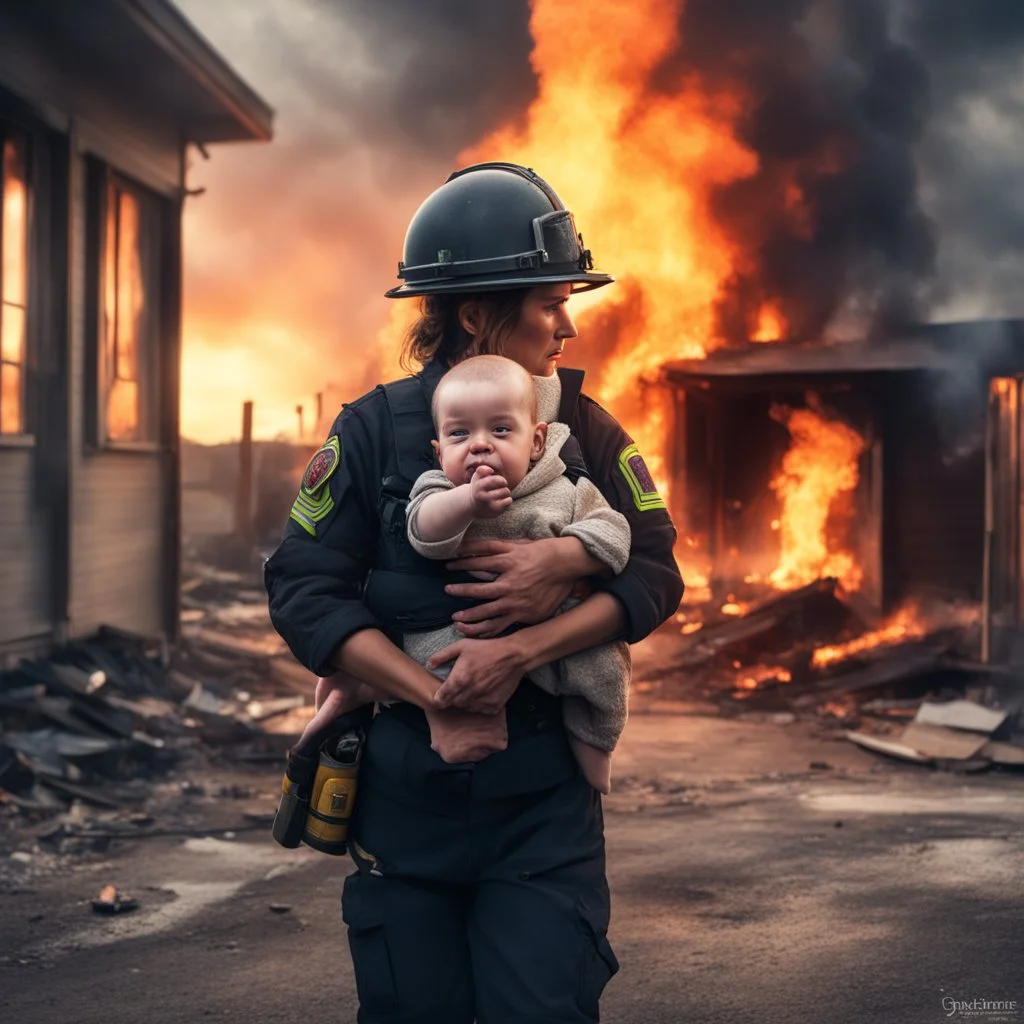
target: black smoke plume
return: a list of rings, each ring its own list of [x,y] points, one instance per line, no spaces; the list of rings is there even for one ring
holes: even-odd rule
[[[958,146],[964,108],[971,103],[1008,104],[1019,112],[1022,98],[1007,88],[1020,69],[1024,6],[1009,0],[904,0],[732,0],[687,0],[680,10],[680,48],[656,75],[656,87],[671,89],[681,76],[697,75],[709,92],[743,96],[738,138],[759,156],[756,175],[720,188],[712,198],[714,217],[750,258],[729,283],[718,310],[722,334],[733,343],[747,339],[756,328],[758,311],[768,302],[784,312],[793,338],[890,329],[925,318],[962,289],[963,275],[993,254],[1010,255],[1016,268],[1024,245],[1022,189],[1008,159],[978,163],[978,153]],[[987,313],[1004,314],[1011,291],[1004,288]]]

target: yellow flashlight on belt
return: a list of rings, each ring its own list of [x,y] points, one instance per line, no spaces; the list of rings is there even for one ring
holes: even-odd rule
[[[272,830],[275,840],[285,847],[294,848],[302,842],[319,851],[340,856],[347,852],[348,825],[353,811],[365,734],[364,725],[369,716],[361,709],[340,717],[292,748],[282,783],[282,793]]]

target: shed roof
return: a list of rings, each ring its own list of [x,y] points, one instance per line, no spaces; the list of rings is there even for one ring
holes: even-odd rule
[[[891,336],[881,336],[855,341],[827,343],[789,342],[756,343],[712,351],[706,358],[668,361],[661,367],[668,380],[682,385],[700,380],[704,381],[772,378],[848,376],[867,373],[886,373],[924,370],[943,373],[984,373],[994,376],[1024,372],[1024,321],[989,320],[919,326]]]

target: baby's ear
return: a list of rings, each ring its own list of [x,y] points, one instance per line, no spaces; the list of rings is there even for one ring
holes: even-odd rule
[[[548,424],[544,423],[539,423],[535,425],[530,461],[535,463],[542,455],[545,447]]]
[[[438,440],[431,440],[431,445],[435,455],[436,459],[440,462],[440,446]]]

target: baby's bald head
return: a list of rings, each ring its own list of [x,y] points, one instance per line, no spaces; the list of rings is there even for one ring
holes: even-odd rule
[[[431,407],[438,439],[432,443],[445,475],[456,485],[468,483],[481,467],[489,467],[490,472],[505,478],[509,487],[514,489],[543,451],[548,426],[537,423],[537,400],[534,382],[529,373],[516,362],[500,356],[480,355],[460,362],[445,374],[435,389]]]
[[[537,397],[533,379],[527,371],[517,363],[505,357],[493,355],[480,355],[459,362],[442,377],[435,390],[432,402],[432,414],[435,426],[438,430],[445,413],[445,392],[451,385],[463,385],[471,388],[480,384],[497,386],[519,407],[525,410],[532,423],[537,422]]]

